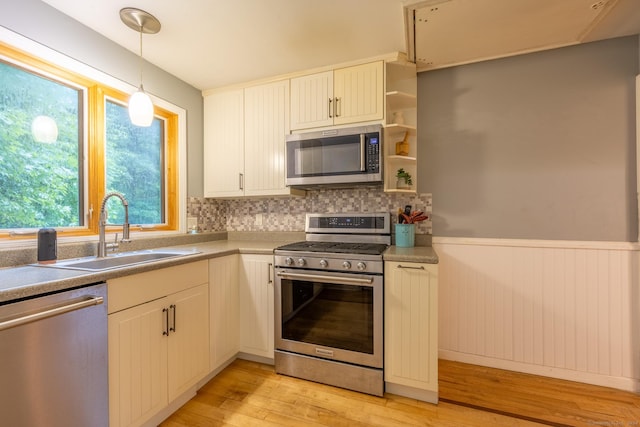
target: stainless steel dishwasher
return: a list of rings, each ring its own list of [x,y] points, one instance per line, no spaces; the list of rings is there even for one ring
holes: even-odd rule
[[[106,283],[101,283],[0,305],[0,415],[2,425],[37,427],[78,426],[91,427],[108,426],[108,352]]]

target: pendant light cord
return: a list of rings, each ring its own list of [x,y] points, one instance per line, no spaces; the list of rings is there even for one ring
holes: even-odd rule
[[[141,24],[140,29],[140,56],[139,60],[140,76],[140,90],[143,91],[143,60],[142,41],[143,31],[143,27]]]

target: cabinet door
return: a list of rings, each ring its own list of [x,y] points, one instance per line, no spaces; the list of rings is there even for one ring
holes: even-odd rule
[[[109,388],[110,426],[120,426],[139,425],[150,418],[168,404],[167,391],[167,338],[163,333],[166,327],[163,308],[167,307],[167,298],[163,298],[109,315],[108,320],[109,350]]]
[[[274,312],[273,257],[269,255],[242,255],[239,281],[240,311],[240,351],[251,354],[268,358],[274,358]]]
[[[226,197],[242,195],[241,182],[244,171],[244,94],[242,89],[212,94],[204,97],[204,197]]]
[[[169,317],[168,374],[168,385],[169,401],[173,401],[177,397],[207,375],[209,366],[209,306],[208,283],[179,292],[168,297],[169,303]]]
[[[329,126],[333,124],[333,71],[326,72],[309,75],[291,79],[291,129],[294,130],[325,126]]]
[[[437,391],[438,386],[437,371],[437,265],[428,264],[385,262],[385,381],[424,390]]]
[[[334,124],[340,124],[379,120],[383,119],[384,111],[384,94],[383,61],[334,70],[334,94],[336,105]]]
[[[289,194],[289,190],[285,185],[285,135],[289,133],[289,79],[269,84],[245,88],[245,195],[268,195]]]
[[[211,259],[209,263],[210,303],[210,371],[214,371],[235,356],[239,350],[239,301],[238,278],[238,255],[233,255],[219,258]]]

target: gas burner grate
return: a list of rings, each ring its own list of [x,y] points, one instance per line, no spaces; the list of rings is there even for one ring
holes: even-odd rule
[[[276,248],[279,250],[317,252],[352,254],[379,255],[383,253],[387,248],[387,244],[367,243],[356,243],[334,242],[301,241]]]

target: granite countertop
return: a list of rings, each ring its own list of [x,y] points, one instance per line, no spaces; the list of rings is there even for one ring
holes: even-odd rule
[[[384,252],[384,261],[390,261],[413,262],[419,263],[436,264],[440,261],[435,250],[430,246],[401,247],[391,246]]]
[[[161,249],[178,249],[184,251],[192,251],[192,254],[127,266],[96,272],[54,268],[45,266],[27,265],[0,269],[0,304],[9,301],[67,289],[143,272],[237,253],[272,254],[274,248],[287,242],[238,240],[240,241],[219,240],[209,242],[167,247]]]
[[[53,292],[104,281],[115,278],[202,260],[239,253],[246,253],[272,255],[275,248],[291,241],[257,240],[216,240],[208,242],[194,243],[184,245],[163,247],[160,249],[177,249],[194,253],[186,255],[95,272],[55,268],[30,264],[14,267],[0,268],[0,304],[18,299],[31,297],[46,293]],[[403,248],[390,246],[383,256],[385,261],[399,261],[425,263],[438,263],[438,257],[432,247],[417,246],[412,248]]]

